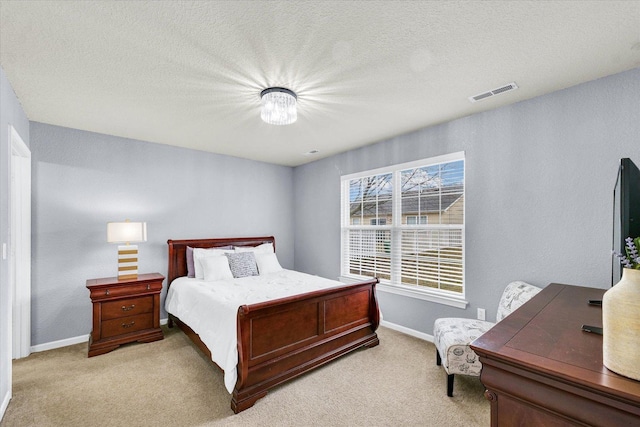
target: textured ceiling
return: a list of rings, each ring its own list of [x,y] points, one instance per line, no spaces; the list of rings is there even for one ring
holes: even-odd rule
[[[293,166],[372,143],[424,127],[505,105],[640,66],[640,1],[371,1],[367,2],[291,1],[0,1],[0,62],[30,120],[85,130]],[[298,122],[287,126],[267,125],[260,120],[260,90],[272,86],[284,86],[298,93]],[[473,104],[467,98],[512,82],[516,82],[520,89]],[[313,149],[320,151],[314,156],[303,155]]]

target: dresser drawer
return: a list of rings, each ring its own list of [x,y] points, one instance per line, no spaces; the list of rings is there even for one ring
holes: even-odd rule
[[[101,315],[102,320],[106,320],[125,317],[133,316],[144,313],[150,313],[153,309],[153,296],[149,295],[144,297],[132,298],[102,303]]]
[[[153,327],[153,313],[147,313],[134,316],[123,317],[102,322],[102,331],[101,338],[107,338],[139,331],[145,329],[149,329]]]

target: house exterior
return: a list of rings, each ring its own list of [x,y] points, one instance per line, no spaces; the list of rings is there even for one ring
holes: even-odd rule
[[[401,225],[427,225],[458,224],[462,222],[464,211],[464,196],[460,187],[452,187],[441,194],[438,189],[432,190],[410,192],[403,195],[401,210],[402,214]],[[352,225],[391,225],[393,220],[392,213],[392,204],[390,200],[372,204],[362,203],[350,211]]]

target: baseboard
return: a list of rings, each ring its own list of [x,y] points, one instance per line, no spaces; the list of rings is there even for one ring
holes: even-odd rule
[[[89,334],[70,338],[56,341],[37,345],[31,347],[31,352],[40,352],[77,344],[87,342],[89,338]],[[388,328],[429,342],[433,342],[433,336],[399,325],[383,320],[382,319],[380,325]],[[160,320],[160,325],[166,325],[168,322],[168,317]]]
[[[77,344],[87,342],[89,338],[89,334],[85,335],[79,336],[56,341],[41,344],[33,346],[31,346],[31,352],[38,352],[50,350],[63,347]]]
[[[8,390],[5,394],[4,399],[3,397],[2,403],[0,407],[0,421],[1,421],[5,413],[11,399],[11,390]]]
[[[39,352],[54,349],[86,342],[88,341],[90,334],[65,339],[37,345],[30,347],[31,352]],[[165,319],[160,319],[160,325],[166,325],[168,322],[168,318],[163,318]]]
[[[399,325],[387,321],[381,320],[380,325],[399,332],[421,339],[429,342],[433,343],[433,336],[422,332],[418,331]]]

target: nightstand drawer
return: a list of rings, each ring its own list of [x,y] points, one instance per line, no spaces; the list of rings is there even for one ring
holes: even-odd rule
[[[106,338],[134,332],[145,329],[149,329],[153,327],[153,316],[150,314],[142,314],[135,316],[130,316],[106,321],[102,322],[102,338]]]
[[[153,309],[153,296],[146,296],[144,297],[125,299],[103,303],[102,306],[102,320],[106,320],[131,316],[133,316],[144,313],[150,313]]]
[[[154,283],[149,282],[145,283],[121,284],[116,282],[111,286],[107,286],[95,287],[95,289],[91,289],[91,299],[94,301],[114,299],[129,296],[129,295],[142,294],[153,292],[159,292],[162,288],[162,281],[157,281]]]

